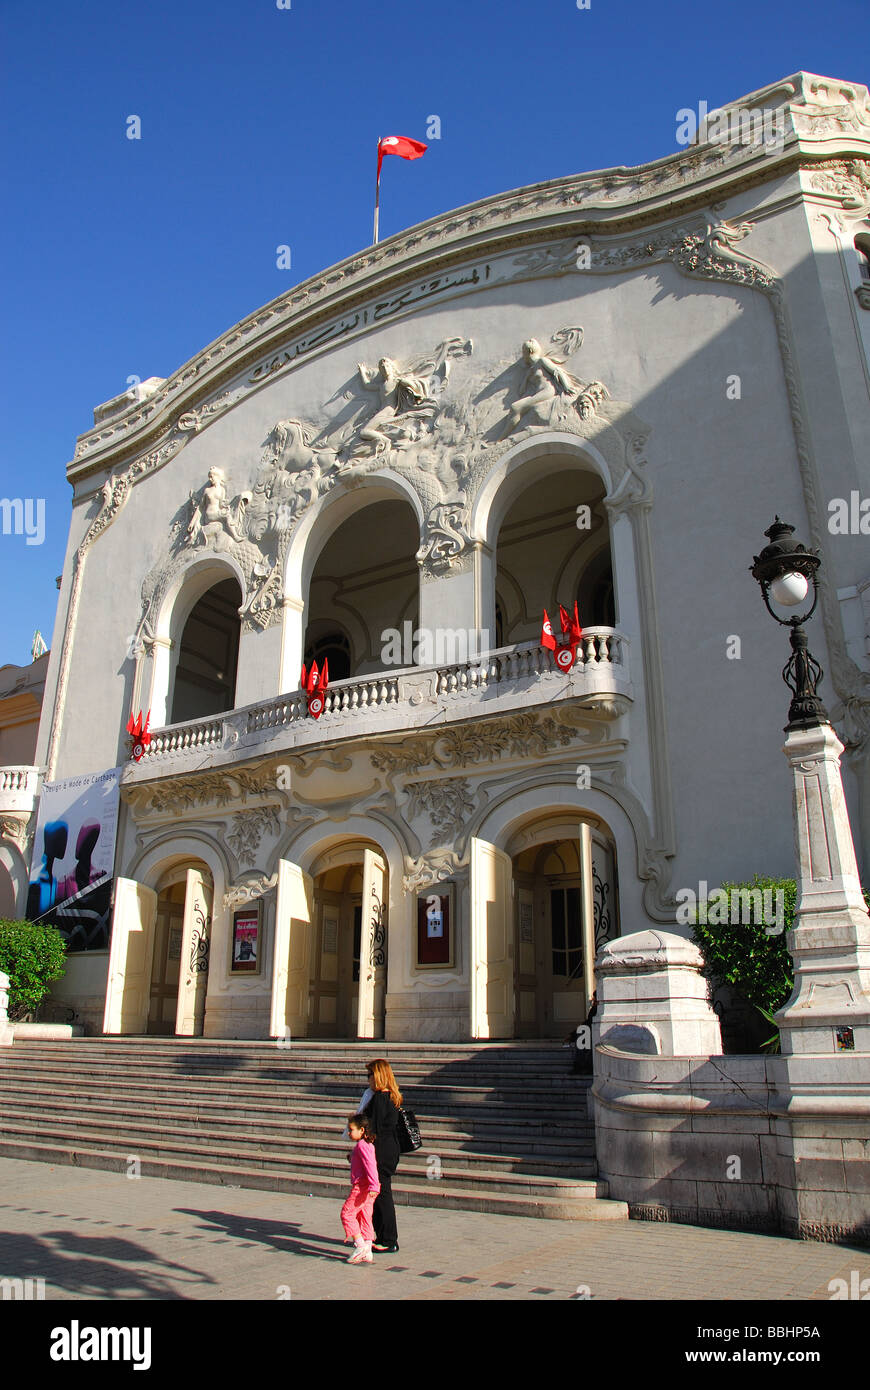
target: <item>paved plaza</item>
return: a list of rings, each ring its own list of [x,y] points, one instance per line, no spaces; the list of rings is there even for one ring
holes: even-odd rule
[[[45,1300],[155,1299],[160,1300],[345,1300],[503,1300],[562,1301],[573,1299],[830,1300],[829,1281],[870,1279],[870,1250],[760,1235],[650,1222],[570,1222],[398,1207],[400,1253],[377,1256],[372,1266],[348,1267],[339,1221],[339,1201],[148,1178],[0,1158],[0,1278],[45,1279]]]

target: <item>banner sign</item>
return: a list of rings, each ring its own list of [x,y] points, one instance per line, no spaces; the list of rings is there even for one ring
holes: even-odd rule
[[[55,925],[66,940],[68,951],[108,949],[120,780],[122,766],[102,772],[42,785],[26,913],[27,919]]]

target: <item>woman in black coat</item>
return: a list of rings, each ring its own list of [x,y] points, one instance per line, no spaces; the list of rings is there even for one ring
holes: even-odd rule
[[[386,1060],[378,1059],[366,1065],[372,1097],[364,1112],[375,1131],[375,1154],[381,1191],[375,1201],[372,1216],[375,1238],[372,1248],[375,1252],[395,1252],[399,1249],[394,1205],[391,1188],[391,1180],[397,1169],[400,1153],[397,1131],[398,1109],[403,1100],[390,1065]]]

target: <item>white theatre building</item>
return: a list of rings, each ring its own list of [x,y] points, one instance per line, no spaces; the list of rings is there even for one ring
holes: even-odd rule
[[[587,1014],[596,950],[609,938],[657,926],[674,932],[677,892],[763,874],[794,876],[790,773],[782,752],[788,636],[771,622],[749,569],[777,513],[822,557],[820,605],[808,638],[826,674],[820,690],[845,749],[843,769],[859,864],[870,871],[870,500],[870,345],[870,105],[866,87],[801,73],[735,102],[736,118],[650,165],[574,175],[506,193],[435,218],[351,257],[251,313],[184,366],[98,408],[68,467],[73,509],[34,769],[0,787],[1,860],[23,905],[39,785],[123,765],[110,944],[72,954],[56,993],[94,1033],[411,1040],[561,1037]],[[564,674],[541,643],[542,614],[577,601],[583,632],[574,667]],[[328,659],[330,677],[321,718],[310,715],[299,670]],[[151,711],[151,742],[135,762],[126,728],[131,713]]]

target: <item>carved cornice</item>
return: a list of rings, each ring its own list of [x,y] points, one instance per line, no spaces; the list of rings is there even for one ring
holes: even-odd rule
[[[623,229],[671,210],[726,196],[750,183],[779,179],[799,163],[801,150],[839,136],[840,144],[870,139],[866,89],[800,72],[724,108],[783,112],[785,119],[784,140],[775,150],[755,143],[709,141],[637,168],[619,168],[555,180],[482,200],[414,227],[313,277],[250,315],[183,367],[144,400],[133,402],[126,412],[80,437],[70,477],[83,476],[119,449],[148,447],[169,427],[195,433],[220,406],[220,394],[243,389],[244,381],[255,386],[285,365],[287,332],[310,334],[312,352],[318,347],[316,331],[330,313],[360,314],[360,295],[393,292],[410,279],[455,263],[467,255],[469,238],[483,248],[530,243],[576,225],[577,215]]]

